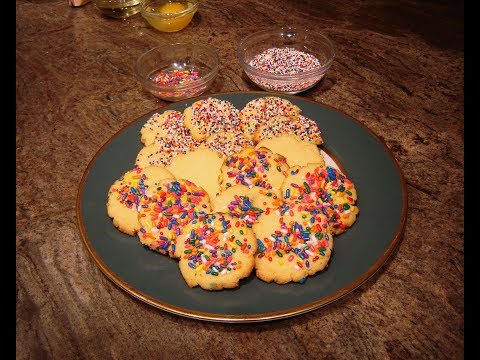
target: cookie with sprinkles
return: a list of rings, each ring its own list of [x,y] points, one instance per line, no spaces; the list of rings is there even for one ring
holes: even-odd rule
[[[140,130],[142,143],[146,146],[153,144],[156,138],[163,138],[167,139],[172,138],[177,138],[190,136],[190,131],[183,125],[183,113],[173,110],[167,110],[162,113],[156,113],[151,116]]]
[[[254,134],[258,127],[268,124],[269,119],[275,116],[280,115],[295,119],[300,115],[301,109],[289,101],[289,100],[274,96],[268,96],[266,97],[257,98],[248,102],[240,112],[241,126],[242,130],[247,138],[252,139],[254,138]]]
[[[253,141],[246,138],[244,134],[240,132],[229,131],[221,130],[207,137],[203,143],[198,147],[206,147],[216,151],[222,154],[222,156],[229,156],[239,152],[244,148],[248,147],[252,147],[256,144]]]
[[[143,147],[137,155],[135,165],[140,167],[153,166],[168,166],[176,156],[181,154],[185,154],[195,149],[199,144],[190,136],[186,136],[184,137],[158,138],[155,139],[153,144]]]
[[[214,212],[226,213],[245,222],[250,228],[263,213],[268,213],[277,209],[283,202],[282,198],[260,187],[255,186],[251,188],[243,185],[235,185],[228,188],[215,197],[211,202],[212,210]]]
[[[187,152],[191,150],[189,146],[187,146],[180,148],[174,148],[170,145],[166,143],[160,144],[153,144],[145,146],[141,149],[137,155],[135,165],[140,167],[153,166],[165,166],[169,165],[174,157],[179,154]]]
[[[137,234],[142,244],[152,250],[174,257],[176,238],[181,235],[186,224],[200,215],[211,210],[209,197],[204,189],[189,181],[185,180],[176,180],[172,177],[158,182],[156,189],[149,197],[143,197],[139,203],[138,220],[140,224],[140,228]]]
[[[273,152],[285,157],[287,163],[290,167],[297,166],[304,166],[310,163],[314,163],[325,164],[325,161],[318,147],[313,142],[303,141],[296,135],[287,134],[278,136],[268,139],[264,139],[257,144],[256,148],[262,147],[267,148]]]
[[[256,276],[266,282],[274,282],[278,284],[285,284],[291,282],[304,282],[306,278],[324,269],[327,265],[333,249],[333,237],[329,231],[328,219],[318,207],[303,203],[292,203],[284,205],[277,210],[259,218],[258,222],[252,226],[257,238],[258,248],[255,260]]]
[[[276,115],[269,119],[267,123],[258,127],[253,136],[254,141],[257,143],[265,139],[269,139],[275,137],[286,134],[296,135],[303,141],[308,141],[320,146],[323,142],[322,134],[315,121],[304,116],[300,115],[296,118],[292,118],[281,115]]]
[[[177,179],[185,179],[195,183],[196,184],[206,190],[210,198],[214,198],[220,191],[219,182],[220,171],[223,161],[223,160],[219,153],[213,150],[206,148],[199,148],[188,153],[179,155],[175,157],[167,168]]]
[[[136,167],[128,171],[113,183],[109,189],[107,203],[107,210],[108,216],[112,218],[114,225],[121,231],[127,234],[134,236],[140,228],[140,224],[138,220],[138,209],[139,203],[142,197],[147,196],[156,188],[157,183],[163,179],[174,176],[163,167],[147,167],[143,169]]]
[[[221,130],[235,131],[239,127],[240,121],[239,111],[233,104],[228,101],[210,97],[209,98],[197,101],[183,111],[183,120],[185,127],[189,129],[192,135],[196,140],[201,141]]]
[[[192,221],[186,226],[183,234],[178,237],[175,255],[180,259],[179,263],[180,271],[188,286],[192,288],[198,285],[205,290],[219,290],[238,287],[241,279],[248,277],[252,272],[255,264],[254,255],[257,249],[257,243],[252,229],[248,228],[245,223],[226,214],[214,213],[200,216]]]
[[[289,170],[289,174],[282,187],[283,196],[286,202],[302,202],[320,205],[324,205],[324,213],[328,215],[332,228],[333,234],[338,235],[353,225],[360,210],[356,204],[357,194],[354,183],[338,170],[328,166],[325,168],[319,164],[309,164],[308,166],[302,167],[294,167]]]
[[[243,185],[251,188],[255,186],[263,188],[278,196],[281,196],[281,186],[287,174],[289,168],[283,156],[274,153],[268,149],[264,148],[246,148],[239,152],[224,159],[221,170],[220,183],[220,187],[222,191],[234,185]]]

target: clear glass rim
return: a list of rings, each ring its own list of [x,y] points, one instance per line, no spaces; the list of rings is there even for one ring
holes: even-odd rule
[[[96,4],[119,4],[132,3],[136,3],[132,5],[140,5],[141,1],[142,0],[93,0],[93,3]]]
[[[279,27],[279,28],[263,30],[249,35],[242,39],[237,49],[237,56],[242,67],[250,74],[274,80],[296,80],[322,74],[326,72],[331,65],[336,55],[336,50],[334,45],[330,39],[323,34],[309,31],[305,29],[294,27]],[[283,75],[262,71],[248,64],[243,57],[243,50],[245,43],[259,35],[274,34],[285,31],[289,31],[297,33],[311,34],[314,37],[318,37],[325,41],[332,53],[326,62],[326,63],[319,67],[306,71],[300,73]]]
[[[169,92],[174,91],[190,90],[204,85],[215,78],[219,69],[219,58],[217,53],[210,47],[188,43],[180,43],[167,44],[155,47],[147,51],[138,57],[134,66],[134,71],[137,78],[144,86],[152,90]],[[211,70],[199,79],[183,84],[176,84],[167,86],[159,85],[148,79],[146,73],[143,77],[140,67],[145,57],[156,51],[161,51],[162,49],[174,47],[180,47],[187,48],[191,48],[207,54],[212,59],[213,63]]]
[[[185,1],[192,4],[192,6],[189,6],[185,9],[181,11],[174,13],[162,14],[158,13],[146,12],[146,8],[150,3],[149,1],[145,1],[141,0],[140,9],[143,16],[158,19],[173,19],[184,16],[197,11],[199,5],[197,0],[191,0]],[[164,3],[169,3],[173,1],[167,1]]]

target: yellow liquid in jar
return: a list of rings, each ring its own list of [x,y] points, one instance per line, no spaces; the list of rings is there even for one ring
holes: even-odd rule
[[[184,4],[180,3],[168,3],[164,5],[157,11],[161,14],[173,14],[184,10],[188,7]]]
[[[193,17],[194,13],[189,13],[180,17],[168,19],[163,19],[147,18],[147,21],[155,28],[162,31],[167,32],[173,32],[178,31],[184,28],[189,24]],[[168,3],[158,8],[148,7],[146,9],[148,13],[165,15],[169,14],[173,15],[178,12],[183,11],[192,5],[188,2],[184,3],[176,2],[171,2],[173,3]]]

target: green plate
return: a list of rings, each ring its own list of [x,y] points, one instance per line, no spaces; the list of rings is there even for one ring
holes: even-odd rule
[[[142,146],[140,139],[140,129],[154,112],[147,114],[120,130],[98,151],[87,167],[80,184],[77,199],[77,215],[79,228],[86,247],[105,275],[121,288],[130,294],[155,307],[180,315],[203,320],[230,322],[252,322],[278,319],[301,314],[321,307],[338,299],[358,287],[377,271],[393,252],[401,237],[406,219],[407,201],[405,181],[397,163],[385,144],[367,128],[357,121],[334,109],[299,97],[281,95],[302,109],[302,114],[316,121],[321,129],[324,140],[323,148],[344,167],[349,178],[353,180],[357,188],[360,212],[357,222],[345,233],[336,237],[333,256],[327,269],[311,277],[303,284],[294,283],[283,285],[262,282],[253,275],[243,280],[237,289],[214,292],[205,291],[198,287],[191,289],[187,286],[179,271],[177,261],[148,250],[140,245],[137,237],[131,237],[120,232],[114,227],[106,211],[107,193],[112,183],[125,172],[133,168],[136,157]],[[243,93],[225,93],[209,95],[229,101],[241,110],[248,101],[259,97],[277,95],[264,92],[247,92]],[[182,111],[196,100],[207,98],[203,96],[171,104],[155,111],[175,110]]]

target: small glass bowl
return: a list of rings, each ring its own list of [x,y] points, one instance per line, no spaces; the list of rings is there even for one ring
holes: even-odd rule
[[[142,54],[137,60],[134,66],[135,75],[145,89],[158,98],[169,101],[177,101],[200,95],[210,87],[218,73],[219,67],[219,58],[216,52],[212,48],[196,44],[178,43],[156,47]]]
[[[244,38],[240,43],[237,49],[237,55],[240,63],[247,76],[257,85],[261,88],[268,91],[290,94],[294,94],[302,92],[312,87],[322,79],[334,60],[335,54],[335,49],[333,43],[324,35],[306,30],[293,28],[288,27],[270,30],[266,30],[254,33]],[[267,71],[263,71],[249,64],[255,56],[268,49],[277,48],[283,49],[288,47],[312,55],[318,59],[319,65],[312,69],[292,74],[281,74]]]
[[[198,0],[143,0],[140,9],[142,15],[149,24],[156,29],[163,32],[175,32],[183,29],[190,23],[199,6]]]
[[[140,12],[140,4],[141,0],[93,0],[93,3],[95,6],[103,15],[115,18],[126,18]]]

